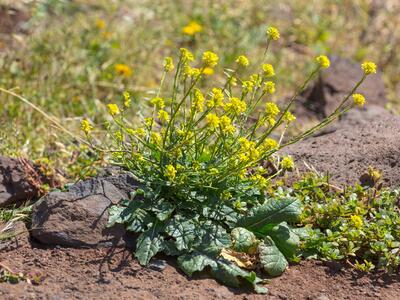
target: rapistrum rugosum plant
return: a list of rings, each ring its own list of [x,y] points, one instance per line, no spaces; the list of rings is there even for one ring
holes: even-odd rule
[[[130,118],[131,95],[124,93],[124,103],[107,105],[112,119],[107,129],[112,142],[103,150],[90,133],[94,129],[88,120],[82,121],[82,129],[95,149],[109,153],[114,163],[124,167],[141,183],[141,188],[133,191],[130,199],[126,199],[109,210],[109,226],[118,223],[124,224],[127,230],[138,233],[135,255],[142,265],[147,265],[153,256],[160,252],[177,257],[180,268],[189,275],[207,268],[216,279],[230,286],[237,286],[245,282],[253,286],[258,293],[267,291],[259,284],[263,281],[254,272],[261,269],[271,276],[280,275],[288,265],[288,260],[295,259],[301,238],[297,224],[302,211],[301,202],[296,198],[275,199],[267,196],[266,192],[272,179],[295,166],[290,156],[280,157],[277,151],[310,135],[356,105],[363,105],[365,101],[362,95],[354,93],[367,75],[376,71],[375,63],[367,62],[362,65],[365,74],[334,111],[325,119],[315,126],[292,138],[282,138],[286,130],[295,119],[290,110],[297,97],[317,74],[331,64],[327,56],[321,55],[316,58],[315,67],[287,104],[282,108],[270,100],[276,89],[274,67],[264,60],[257,72],[247,78],[241,78],[242,69],[251,67],[250,60],[244,55],[239,56],[233,69],[225,69],[226,82],[204,92],[201,87],[205,71],[217,67],[219,56],[211,51],[206,51],[198,61],[188,49],[181,48],[177,59],[166,57],[160,86],[156,96],[148,101],[152,108],[148,116],[137,115],[142,118],[141,126],[133,127]],[[281,36],[275,27],[268,27],[265,54],[270,45]],[[169,75],[172,79],[169,85],[165,84]]]

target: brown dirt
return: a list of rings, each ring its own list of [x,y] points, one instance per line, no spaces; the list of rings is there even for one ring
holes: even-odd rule
[[[174,261],[169,261],[165,269],[161,271],[141,267],[133,258],[129,251],[121,248],[113,249],[96,249],[42,248],[37,245],[31,246],[25,237],[18,246],[12,245],[0,251],[0,262],[10,268],[15,272],[22,272],[26,274],[40,274],[42,279],[41,284],[35,285],[24,282],[16,284],[0,283],[0,299],[186,299],[316,299],[400,299],[400,275],[392,276],[380,274],[365,276],[335,264],[328,265],[320,262],[310,261],[305,261],[298,265],[290,267],[288,271],[281,277],[273,279],[267,286],[270,290],[268,295],[257,295],[245,290],[231,289],[221,285],[204,274],[191,279],[186,276],[176,269]]]

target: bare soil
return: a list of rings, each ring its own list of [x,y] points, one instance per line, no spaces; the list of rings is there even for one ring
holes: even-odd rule
[[[40,274],[41,282],[37,285],[21,282],[17,284],[0,283],[0,299],[186,299],[313,299],[317,300],[338,299],[400,299],[400,275],[375,274],[371,275],[363,275],[337,264],[329,264],[313,261],[304,261],[297,265],[290,266],[289,270],[282,276],[271,280],[267,286],[269,290],[268,295],[257,295],[248,290],[228,288],[207,277],[207,274],[202,274],[190,279],[177,269],[173,260],[168,260],[164,269],[160,271],[154,268],[143,268],[136,261],[129,250],[121,248],[103,249],[42,248],[40,244],[30,244],[25,237],[25,241],[20,239],[18,244],[9,244],[7,248],[0,251],[0,262],[15,272],[22,272],[26,274]],[[158,257],[158,262],[162,261],[166,257]]]

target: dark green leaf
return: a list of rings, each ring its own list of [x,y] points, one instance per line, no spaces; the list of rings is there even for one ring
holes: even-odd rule
[[[274,242],[271,238],[267,236],[260,244],[258,248],[259,255],[261,263],[264,269],[269,275],[274,276],[278,276],[282,274],[285,270],[288,265],[288,263],[283,254],[279,250],[276,246]]]
[[[300,239],[299,237],[286,222],[281,223],[275,226],[271,229],[265,232],[264,233],[270,236],[274,240],[275,244],[279,249],[285,256],[287,258],[292,258],[296,253],[298,249],[300,243]]]
[[[233,250],[241,252],[250,253],[257,249],[258,241],[253,233],[244,228],[240,227],[237,227],[232,230],[231,234],[233,245]]]
[[[176,246],[178,250],[190,249],[191,246],[196,237],[195,224],[190,220],[183,220],[178,217],[176,217],[169,222],[166,228],[166,233],[175,238],[176,242]]]
[[[215,259],[199,252],[194,252],[190,254],[181,255],[183,256],[178,257],[178,264],[180,267],[187,275],[192,276],[193,273],[197,271],[202,271],[206,266],[210,266],[212,268],[217,268],[217,263]]]
[[[138,237],[137,242],[135,256],[138,260],[141,265],[147,265],[152,257],[162,250],[163,237],[159,234],[161,229],[161,225],[157,226],[154,226],[150,229],[148,231],[144,232]]]
[[[278,200],[274,200],[270,201],[263,205],[256,207],[251,211],[250,215],[242,218],[238,221],[237,226],[246,228],[252,231],[257,231],[265,226],[269,224],[278,224],[282,222],[293,222],[297,221],[300,215],[301,211],[301,204],[299,200],[292,198],[294,199]]]

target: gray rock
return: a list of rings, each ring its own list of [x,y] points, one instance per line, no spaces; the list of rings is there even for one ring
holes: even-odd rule
[[[320,76],[316,82],[302,94],[299,101],[308,111],[314,113],[319,118],[323,118],[330,114],[338,105],[342,101],[343,97],[349,93],[362,76],[363,72],[360,67],[360,63],[355,63],[349,60],[338,57],[331,57],[331,67],[321,72]],[[366,97],[367,105],[375,105],[383,107],[387,102],[382,74],[378,72],[367,77],[358,89],[357,92],[361,93]]]
[[[138,183],[128,174],[121,174],[119,175],[101,178],[94,178],[80,182],[70,187],[67,192],[56,191],[50,193],[34,204],[32,215],[32,236],[44,244],[65,246],[70,247],[105,247],[115,245],[127,245],[129,238],[123,226],[118,225],[111,228],[106,227],[108,220],[108,208],[121,200],[129,197],[129,193],[138,187]]]
[[[0,207],[19,204],[34,198],[38,196],[40,182],[37,181],[35,172],[32,163],[22,159],[11,158],[0,156]]]

